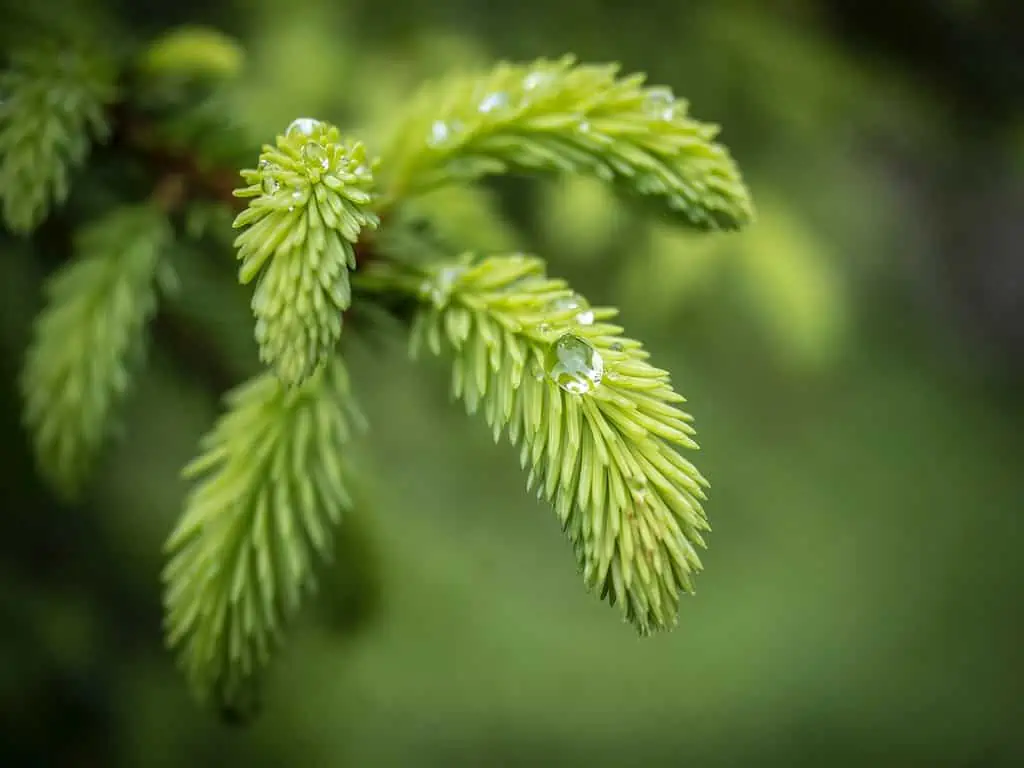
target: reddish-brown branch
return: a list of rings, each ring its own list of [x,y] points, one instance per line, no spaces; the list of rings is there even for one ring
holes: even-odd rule
[[[141,159],[163,179],[170,176],[179,177],[183,186],[179,205],[189,199],[199,198],[217,201],[236,210],[244,208],[244,201],[234,196],[233,192],[239,181],[238,169],[205,167],[196,156],[187,150],[162,144],[152,125],[143,117],[133,113],[127,105],[119,103],[111,107],[110,112],[113,129],[113,143],[124,148]]]

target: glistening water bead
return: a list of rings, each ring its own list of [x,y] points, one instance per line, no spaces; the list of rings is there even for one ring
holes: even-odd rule
[[[328,168],[328,156],[325,149],[319,142],[310,140],[302,147],[301,154],[303,162],[307,167],[325,170]]]
[[[546,85],[552,81],[553,77],[549,72],[539,71],[533,71],[526,75],[523,81],[523,88],[526,90],[534,90]]]
[[[550,308],[555,311],[578,310],[573,319],[576,324],[587,326],[592,325],[595,319],[593,311],[584,297],[578,294],[577,294],[556,299],[551,303]]]
[[[507,94],[499,91],[489,94],[480,102],[479,111],[485,113],[491,112],[508,106],[509,102],[509,98]]]
[[[549,377],[560,387],[567,392],[578,395],[590,393],[599,386],[604,374],[604,361],[596,349],[582,338],[571,333],[566,333],[551,345],[546,356],[546,366]]]
[[[457,138],[457,134],[463,130],[463,126],[461,122],[457,120],[449,122],[442,120],[436,120],[431,125],[430,131],[427,139],[428,145],[435,148],[439,148],[447,145],[452,142]]]
[[[465,271],[465,267],[461,265],[442,267],[433,278],[425,281],[419,290],[422,296],[429,297],[436,308],[441,309],[445,307],[450,300],[455,284]]]
[[[276,165],[266,160],[261,160],[258,165],[258,169],[262,176],[261,183],[261,189],[265,195],[271,196],[277,192],[280,187],[279,181],[275,178],[274,174],[280,170]]]
[[[674,95],[670,89],[663,87],[657,87],[649,90],[645,101],[645,110],[649,115],[664,121],[670,121],[675,117],[677,106],[677,102]]]
[[[286,131],[286,137],[290,137],[298,135],[311,136],[321,124],[318,120],[312,118],[304,117],[295,120],[289,125]]]

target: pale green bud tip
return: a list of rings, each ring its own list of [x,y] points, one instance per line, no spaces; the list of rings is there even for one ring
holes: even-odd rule
[[[203,27],[188,26],[178,28],[155,40],[143,53],[139,62],[140,70],[150,75],[203,76],[227,80],[238,76],[244,64],[244,53],[238,42],[217,30]]]
[[[276,139],[275,145],[264,145],[256,168],[242,170],[240,174],[248,186],[235,191],[235,196],[279,198],[289,206],[307,203],[305,191],[314,185],[321,184],[340,196],[355,208],[362,208],[372,203],[373,172],[380,160],[368,157],[365,145],[355,140],[343,139],[335,126],[312,118],[302,117],[295,120]],[[365,210],[361,226],[375,226],[375,216]]]

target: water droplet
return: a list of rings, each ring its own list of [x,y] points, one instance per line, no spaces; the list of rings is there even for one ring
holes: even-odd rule
[[[670,89],[663,87],[657,87],[649,90],[645,101],[645,111],[651,116],[662,120],[669,121],[673,119],[676,113],[677,103],[674,95]]]
[[[624,347],[620,342],[614,342],[610,347],[612,351],[619,352],[623,351]]]
[[[570,332],[560,337],[551,347],[548,352],[546,362],[549,377],[564,390],[572,394],[586,394],[600,386],[604,371],[603,357],[586,341]]]
[[[580,121],[577,126],[577,131],[583,133],[589,133],[591,128],[589,121],[585,117],[581,116]]]
[[[455,266],[447,266],[440,269],[432,280],[425,282],[420,291],[428,296],[437,309],[441,309],[449,303],[454,286],[465,270],[464,266],[459,265]]]
[[[310,136],[320,127],[321,122],[312,118],[305,117],[294,120],[289,126],[286,131],[286,137],[290,137],[299,135]]]
[[[584,297],[578,294],[555,299],[549,307],[554,311],[578,310],[573,320],[578,324],[588,326],[593,324],[595,319],[593,311]]]
[[[280,187],[280,182],[272,175],[280,170],[279,167],[266,160],[261,160],[258,165],[258,171],[262,174],[261,185],[261,189],[265,195],[270,196],[276,193]]]
[[[576,309],[586,306],[586,301],[578,294],[573,294],[557,298],[552,301],[549,306],[551,310],[559,312]]]
[[[527,74],[523,81],[523,88],[526,90],[534,90],[548,84],[552,79],[551,73],[541,71],[535,71]]]
[[[442,120],[437,120],[432,124],[428,141],[429,145],[433,147],[438,147],[450,142],[461,128],[460,124],[456,120],[450,123]]]
[[[308,166],[326,170],[329,164],[328,156],[325,148],[315,141],[309,141],[302,147],[301,154],[303,163]]]
[[[544,373],[543,369],[540,363],[535,359],[530,363],[530,372],[533,378],[539,381],[543,379]]]
[[[504,92],[499,91],[487,95],[479,104],[479,112],[488,113],[508,106],[509,102],[508,94]]]
[[[538,333],[543,335],[549,333],[551,330],[551,324],[543,322],[538,325],[536,329]]]

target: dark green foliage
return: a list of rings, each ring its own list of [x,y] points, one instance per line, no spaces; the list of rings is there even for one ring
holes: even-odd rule
[[[72,496],[80,490],[114,418],[116,407],[125,394],[144,348],[146,323],[156,310],[159,283],[169,286],[173,278],[163,257],[172,235],[169,223],[161,211],[149,205],[122,208],[92,223],[76,238],[74,259],[51,277],[47,287],[47,304],[37,322],[22,379],[26,421],[33,434],[40,470],[64,493]]]
[[[0,195],[4,223],[15,233],[28,233],[43,220],[53,205],[62,203],[68,195],[72,175],[84,162],[92,141],[104,139],[110,130],[104,108],[115,96],[114,70],[110,61],[92,46],[68,47],[61,41],[47,41],[16,50],[11,56],[8,68],[0,73]]]

